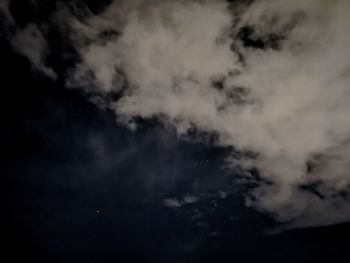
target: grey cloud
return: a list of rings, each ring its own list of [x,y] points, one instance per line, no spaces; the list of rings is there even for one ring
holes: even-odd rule
[[[14,49],[21,54],[27,58],[32,64],[35,69],[40,71],[44,74],[51,78],[55,79],[57,77],[53,69],[46,66],[45,63],[46,56],[49,54],[49,47],[39,25],[32,23],[29,24],[22,29],[19,25],[18,26],[9,9],[10,5],[10,1],[6,0],[0,1],[0,12],[6,20],[2,21],[3,25],[6,29],[4,33],[9,40]]]
[[[167,198],[169,199],[164,199],[163,202],[163,206],[171,208],[178,208],[182,206],[183,205],[181,201],[180,201],[175,198]]]
[[[262,184],[247,197],[247,204],[273,215],[281,222],[288,222],[290,227],[331,224],[350,220],[347,195],[350,181],[349,169],[350,109],[349,103],[350,63],[349,1],[343,0],[288,0],[284,1],[270,0],[254,1],[248,8],[241,8],[223,1],[114,1],[102,14],[90,16],[84,19],[76,19],[72,16],[68,22],[71,32],[71,39],[79,53],[81,60],[70,80],[83,86],[93,86],[102,94],[107,94],[127,88],[119,100],[105,102],[123,120],[130,120],[136,116],[147,118],[156,117],[175,126],[179,134],[186,134],[190,128],[195,127],[200,130],[218,135],[217,145],[232,146],[239,150],[257,153],[253,158],[243,158],[239,160],[228,157],[229,166],[239,166],[247,171],[253,167],[258,169],[261,177],[272,184]],[[233,35],[246,26],[254,28],[255,34],[263,36],[272,33],[281,36],[281,44],[277,48],[255,49],[246,47]],[[37,65],[42,65],[42,55],[32,52],[32,46],[43,46],[45,42],[35,28],[28,28],[20,37],[29,43],[22,51]],[[176,206],[176,202],[168,201],[167,205]]]
[[[48,53],[48,45],[43,35],[37,25],[33,24],[30,24],[23,29],[20,29],[12,38],[11,42],[14,48],[20,53],[29,59],[34,67],[38,70],[42,72],[46,75],[53,79],[57,77],[55,72],[50,68],[45,65],[45,59]]]
[[[9,11],[9,2],[8,0],[4,0],[0,2],[0,14],[4,15],[5,18],[11,23],[13,23],[13,19]]]
[[[191,195],[187,195],[183,198],[183,202],[186,204],[192,204],[197,202],[201,199],[199,197]]]

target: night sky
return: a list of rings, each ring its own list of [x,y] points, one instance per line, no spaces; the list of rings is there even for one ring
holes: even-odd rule
[[[66,78],[78,59],[76,50],[55,27],[49,20],[56,7],[56,1],[27,1],[13,0],[10,4],[10,12],[18,28],[24,28],[31,23],[47,23],[46,38],[52,52],[46,58],[45,64],[57,74],[57,78],[52,78],[34,67],[28,58],[19,52],[12,44],[9,36],[13,30],[5,17],[1,15],[0,62],[1,91],[0,100],[0,204],[1,262],[191,262],[311,262],[349,262],[349,247],[350,223],[343,223],[329,226],[273,231],[281,224],[268,212],[246,206],[246,196],[249,189],[254,189],[260,181],[258,172],[253,170],[254,179],[244,180],[240,169],[228,169],[225,160],[228,154],[239,156],[240,152],[233,147],[213,144],[217,135],[194,128],[185,135],[179,135],[172,123],[165,123],[156,118],[135,117],[136,131],[118,121],[115,111],[97,102],[105,98],[99,94],[76,87],[67,87]],[[255,49],[278,48],[280,37],[271,34],[265,38],[252,37],[253,29],[245,28],[239,32],[238,36],[247,48]],[[73,1],[78,7],[83,5],[97,15],[112,1]],[[121,95],[117,92],[108,95],[117,101]]]

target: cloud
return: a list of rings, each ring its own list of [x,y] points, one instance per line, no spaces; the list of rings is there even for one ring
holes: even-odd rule
[[[187,195],[183,198],[183,202],[186,204],[192,204],[197,202],[201,199],[199,197],[191,195]]]
[[[233,169],[238,166],[244,169],[248,175],[251,168],[256,168],[263,182],[247,197],[247,204],[272,215],[281,222],[289,222],[290,227],[333,224],[350,219],[349,203],[350,163],[350,105],[350,54],[348,50],[350,42],[349,22],[350,3],[345,0],[285,0],[256,0],[251,5],[229,4],[224,1],[170,1],[115,1],[100,14],[80,19],[73,17],[65,21],[70,27],[70,38],[81,57],[69,81],[84,87],[93,87],[107,98],[105,102],[121,120],[131,121],[135,117],[151,118],[156,117],[175,126],[179,134],[185,134],[192,128],[217,135],[216,145],[232,146],[241,151],[253,153],[251,157],[226,158]],[[20,43],[28,43],[22,51],[37,65],[42,65],[42,56],[34,52],[32,46],[44,46],[42,36],[33,27],[23,32]],[[120,93],[118,100],[109,99],[108,95],[115,92]]]
[[[181,201],[180,201],[175,198],[167,198],[169,199],[164,199],[163,202],[163,206],[171,208],[178,208],[182,206],[183,205]]]
[[[12,38],[11,42],[13,47],[20,53],[29,59],[29,60],[35,68],[51,78],[54,79],[57,77],[55,72],[50,68],[45,65],[45,59],[49,52],[48,49],[49,48],[45,38],[37,25],[33,24],[30,24],[23,29],[18,30],[16,34]]]
[[[41,71],[45,75],[53,79],[57,78],[57,76],[53,69],[46,66],[46,56],[50,53],[49,46],[43,33],[39,25],[32,23],[27,24],[25,27],[20,27],[12,15],[10,11],[10,6],[11,2],[7,0],[0,1],[0,19],[1,17],[5,18],[1,21],[3,32],[0,33],[5,36],[4,37],[8,38],[10,43],[15,50],[19,53],[26,57],[32,64],[35,69]]]
[[[7,20],[13,22],[13,19],[9,11],[9,4],[8,0],[4,0],[0,2],[0,14],[4,16]]]
[[[288,23],[294,23],[287,36],[280,50],[267,50],[262,52],[250,50],[243,51],[247,67],[239,76],[228,80],[227,85],[235,85],[247,87],[255,100],[259,102],[259,110],[245,108],[235,119],[238,128],[229,125],[230,133],[237,135],[228,137],[225,143],[239,145],[243,148],[249,148],[261,154],[254,163],[264,177],[274,184],[260,188],[256,193],[256,199],[253,204],[273,213],[282,221],[294,220],[294,225],[304,225],[307,220],[311,224],[326,224],[349,220],[348,199],[347,195],[350,176],[348,172],[349,162],[349,148],[348,143],[350,128],[347,121],[349,110],[350,57],[347,48],[350,43],[347,14],[350,10],[348,1],[311,1],[288,1],[283,3],[276,1],[259,1],[247,11],[242,20],[253,24],[262,35],[272,30],[282,32]],[[306,169],[311,161],[311,170]],[[303,186],[310,187],[308,192]],[[315,190],[320,195],[315,195]]]

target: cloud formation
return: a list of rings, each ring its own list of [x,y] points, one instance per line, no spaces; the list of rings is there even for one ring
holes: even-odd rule
[[[42,72],[51,78],[57,78],[56,73],[50,68],[45,65],[45,60],[48,53],[48,45],[39,27],[34,24],[30,24],[24,28],[25,29],[20,30],[13,36],[11,41],[14,48],[20,53],[29,59],[32,64],[34,68]]]
[[[43,33],[43,30],[40,25],[34,23],[30,23],[23,27],[17,24],[15,19],[12,15],[10,10],[10,6],[12,2],[7,0],[0,1],[0,15],[1,29],[0,36],[8,38],[13,48],[19,53],[26,57],[30,61],[32,65],[36,70],[41,71],[45,75],[53,79],[58,78],[54,70],[46,65],[46,58],[50,51],[49,46]],[[37,4],[34,0],[31,4]]]
[[[64,18],[71,33],[70,39],[81,57],[69,81],[84,87],[92,87],[107,97],[106,102],[116,113],[120,119],[130,123],[134,117],[152,118],[156,117],[175,126],[180,134],[185,134],[193,128],[217,135],[217,144],[224,147],[231,146],[241,151],[254,153],[251,157],[235,159],[228,157],[228,161],[233,169],[238,166],[246,170],[248,176],[251,169],[256,168],[263,181],[247,198],[247,204],[269,213],[282,222],[289,222],[290,227],[325,225],[350,220],[349,190],[350,176],[350,103],[350,33],[349,22],[350,2],[345,0],[258,0],[249,5],[219,1],[174,1],[115,1],[99,15],[90,14],[82,19],[69,15]],[[36,64],[40,64],[40,57],[24,49],[24,53]],[[121,94],[118,100],[109,100],[107,95],[116,92]]]

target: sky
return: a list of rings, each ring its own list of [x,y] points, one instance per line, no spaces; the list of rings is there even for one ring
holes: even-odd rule
[[[195,0],[135,0],[75,1],[1,0],[0,7],[1,76],[2,80],[0,142],[0,203],[3,214],[0,223],[6,245],[1,257],[32,262],[256,262],[264,261],[279,262],[346,262],[350,214],[349,196],[350,140],[349,103],[350,63],[349,0],[257,0],[253,1]]]

